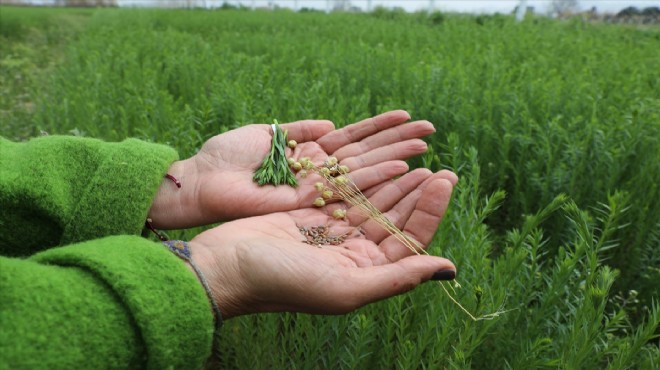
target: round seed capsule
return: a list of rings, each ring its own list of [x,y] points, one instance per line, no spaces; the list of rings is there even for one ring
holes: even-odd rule
[[[287,144],[288,147],[292,149],[295,149],[296,145],[297,147],[297,142],[294,140],[289,140]]]
[[[336,157],[332,156],[330,158],[329,156],[326,162],[329,167],[331,167],[335,165],[338,161]]]
[[[301,170],[297,173],[299,174],[301,178],[306,178],[308,173],[307,172],[307,171],[303,169],[304,170]]]
[[[325,202],[323,198],[319,197],[314,200],[313,205],[317,207],[323,207],[325,204]]]
[[[291,158],[287,158],[287,163],[290,165],[288,166],[292,166],[296,161],[295,159],[290,157]]]
[[[327,200],[331,198],[332,198],[333,194],[334,193],[330,190],[324,190],[322,193],[322,198]]]
[[[342,174],[349,173],[350,171],[349,167],[345,165],[340,165],[338,169],[338,172]]]
[[[330,174],[330,170],[328,168],[324,167],[322,167],[321,169],[320,167],[319,173],[323,176],[329,176]]]
[[[294,162],[292,166],[291,166],[293,170],[298,171],[300,171],[302,168],[301,164],[298,162]]]
[[[342,209],[335,209],[332,214],[333,218],[338,219],[344,219],[346,216],[346,210]]]
[[[339,176],[334,179],[337,184],[342,185],[346,184],[348,181],[348,179],[344,176]]]
[[[324,187],[325,187],[323,183],[319,182],[316,182],[314,185],[316,190],[320,192],[323,191]]]

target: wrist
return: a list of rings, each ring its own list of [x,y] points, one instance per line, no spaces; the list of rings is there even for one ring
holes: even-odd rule
[[[220,329],[223,322],[223,315],[217,303],[210,287],[208,278],[206,276],[210,270],[202,267],[193,259],[193,248],[189,242],[178,240],[168,240],[162,242],[166,247],[184,261],[187,268],[195,276],[205,292],[205,293],[210,304],[212,313],[216,324],[216,329]],[[208,272],[205,275],[204,271]]]
[[[238,270],[233,263],[233,257],[228,253],[221,256],[217,255],[227,250],[223,248],[218,248],[214,251],[209,247],[192,239],[189,243],[192,254],[192,260],[207,280],[211,296],[221,312],[224,320],[247,313],[242,310],[240,303],[241,291],[242,284],[237,273]],[[222,261],[221,265],[218,261]]]
[[[151,221],[152,226],[158,229],[173,229],[181,227],[182,224],[186,217],[185,202],[184,198],[186,193],[184,189],[187,181],[186,165],[185,161],[175,161],[169,168],[166,175],[163,179],[150,208],[148,213],[148,217]],[[176,184],[178,180],[180,187]]]

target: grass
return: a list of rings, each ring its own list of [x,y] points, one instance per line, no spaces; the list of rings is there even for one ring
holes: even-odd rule
[[[225,368],[509,368],[652,369],[660,364],[658,282],[660,275],[660,80],[657,73],[660,30],[531,18],[518,25],[509,16],[410,15],[382,10],[373,14],[298,14],[287,12],[27,9],[0,7],[0,122],[2,135],[19,141],[45,132],[91,136],[113,141],[132,136],[175,146],[183,157],[193,154],[209,136],[247,123],[326,118],[340,126],[389,109],[407,108],[415,119],[427,119],[436,124],[437,133],[428,139],[430,152],[410,165],[454,169],[461,178],[448,213],[429,252],[455,260],[463,288],[457,291],[457,300],[476,315],[510,309],[496,320],[472,322],[433,283],[340,318],[290,314],[243,317],[226,322],[220,351]]]

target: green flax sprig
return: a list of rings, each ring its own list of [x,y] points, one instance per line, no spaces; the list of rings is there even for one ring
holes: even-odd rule
[[[267,184],[277,185],[286,184],[292,187],[297,187],[298,184],[294,174],[289,167],[286,157],[285,151],[287,144],[287,132],[283,132],[279,126],[277,120],[274,120],[273,129],[273,136],[271,144],[271,149],[269,155],[265,157],[260,167],[255,172],[253,179],[260,186]]]

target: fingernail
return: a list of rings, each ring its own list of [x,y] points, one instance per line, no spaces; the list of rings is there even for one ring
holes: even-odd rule
[[[456,275],[456,270],[446,269],[444,270],[440,270],[436,272],[432,275],[431,280],[452,280],[454,279]]]

